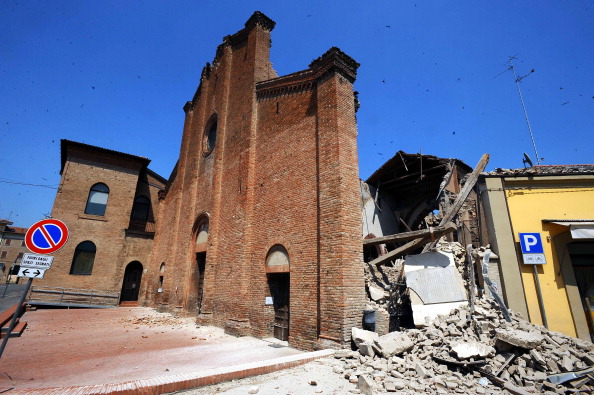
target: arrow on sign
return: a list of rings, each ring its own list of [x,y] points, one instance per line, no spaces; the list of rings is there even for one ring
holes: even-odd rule
[[[45,270],[41,269],[29,268],[25,268],[21,267],[18,273],[18,277],[20,277],[35,278],[40,279],[44,278]]]

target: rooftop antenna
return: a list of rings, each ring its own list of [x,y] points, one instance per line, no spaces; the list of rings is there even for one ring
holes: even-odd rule
[[[538,154],[533,134],[523,99],[519,83],[526,77],[531,73],[534,72],[534,69],[531,70],[530,73],[520,77],[517,76],[513,63],[513,60],[517,59],[516,55],[509,57],[508,63],[510,65],[508,69],[512,71],[516,85],[518,90],[519,96],[526,121],[530,135],[537,163],[537,165],[540,165],[540,158]]]

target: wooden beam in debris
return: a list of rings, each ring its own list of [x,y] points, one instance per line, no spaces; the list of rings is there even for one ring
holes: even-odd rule
[[[440,224],[441,225],[451,221],[455,217],[467,198],[477,181],[480,174],[485,168],[489,160],[490,157],[488,153],[484,154],[479,162],[465,183],[463,188],[452,206],[444,216]]]
[[[374,245],[409,240],[421,237],[430,237],[433,232],[433,237],[438,238],[445,234],[450,233],[456,230],[456,226],[452,221],[442,226],[439,226],[415,231],[403,232],[397,234],[386,236],[378,237],[371,239],[363,239],[363,245]]]
[[[440,226],[453,220],[460,210],[477,181],[480,174],[485,168],[488,162],[490,157],[488,153],[485,153],[465,183],[463,188],[458,195],[454,203],[443,216]],[[433,242],[424,246],[423,252],[426,252],[434,246],[436,242]]]
[[[421,237],[423,238],[418,238],[411,241],[398,248],[376,258],[367,264],[374,265],[379,265],[396,257],[404,254],[421,246],[426,243],[430,242],[432,240],[428,237]]]
[[[424,235],[413,240],[391,251],[384,255],[382,255],[369,262],[370,265],[379,265],[394,258],[420,247],[424,244],[429,243],[436,238],[431,237],[430,229],[426,229]],[[449,233],[457,229],[456,228],[455,224],[451,223],[447,225],[442,227],[442,235]],[[368,239],[365,241],[373,241],[379,239],[377,238],[375,239]],[[404,232],[407,233],[415,233],[420,231],[416,231],[414,232]]]

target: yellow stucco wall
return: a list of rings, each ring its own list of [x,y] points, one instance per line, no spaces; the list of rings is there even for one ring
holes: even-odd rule
[[[556,235],[568,231],[568,227],[559,225],[542,223],[542,219],[561,219],[570,220],[594,218],[594,180],[577,177],[569,177],[565,180],[559,180],[560,177],[547,177],[542,179],[524,180],[505,180],[505,190],[515,241],[519,243],[518,233],[540,233],[547,263],[537,267],[544,307],[549,329],[576,337],[576,330],[557,256],[553,240]],[[524,285],[530,318],[533,323],[543,324],[537,296],[533,265],[525,265],[521,263],[522,280]],[[518,256],[521,260],[521,251],[518,243]]]

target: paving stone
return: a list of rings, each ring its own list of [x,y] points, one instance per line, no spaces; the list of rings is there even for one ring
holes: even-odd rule
[[[446,380],[445,383],[447,388],[450,389],[454,389],[458,387],[458,382],[455,382],[450,380]]]
[[[338,359],[343,358],[349,358],[351,354],[351,350],[341,349],[339,350],[335,350],[334,353],[334,357]]]
[[[392,332],[388,334],[380,337],[373,342],[377,347],[384,358],[388,358],[394,355],[399,355],[413,348],[414,344],[412,340],[407,334],[398,332]]]
[[[375,352],[373,347],[371,344],[367,343],[360,343],[358,347],[359,347],[359,351],[362,355],[366,356],[373,357],[375,356]]]
[[[530,332],[519,330],[496,330],[496,335],[497,339],[512,345],[528,349],[532,349],[539,345],[544,341],[544,337],[540,333],[534,332]]]
[[[380,337],[376,332],[374,332],[365,330],[354,327],[352,329],[352,338],[358,348],[360,344],[365,342],[366,343],[371,344]]]
[[[478,342],[457,342],[453,343],[451,347],[458,357],[462,359],[468,359],[472,357],[482,357],[480,358],[489,357],[495,355],[495,349],[491,346]]]
[[[396,392],[397,390],[396,386],[395,386],[393,381],[385,381],[384,383],[384,387],[387,392]]]
[[[417,362],[415,365],[415,370],[420,378],[425,378],[429,376],[429,374],[427,370],[421,363]]]
[[[359,376],[357,388],[364,394],[368,395],[372,395],[374,386],[373,381],[370,376],[365,375],[361,375],[363,376]]]
[[[565,355],[564,355],[562,360],[561,363],[561,369],[565,371],[569,371],[573,370],[574,364],[572,360],[569,356]]]
[[[530,355],[534,361],[542,365],[546,365],[546,361],[542,356],[536,349],[532,349],[531,351],[530,349]]]

